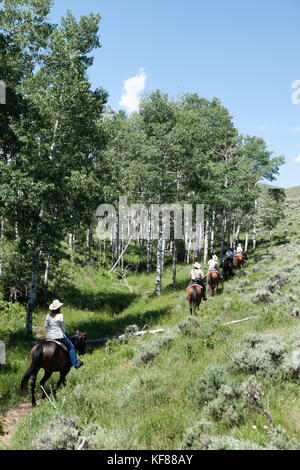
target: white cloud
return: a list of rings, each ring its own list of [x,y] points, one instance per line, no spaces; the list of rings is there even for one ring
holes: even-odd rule
[[[126,109],[126,111],[130,114],[134,112],[139,110],[140,95],[144,90],[147,77],[145,73],[143,68],[139,69],[139,74],[129,79],[124,82],[123,90],[121,99],[119,102],[119,106]]]
[[[300,163],[300,153],[295,159],[294,157],[294,162],[296,163]]]

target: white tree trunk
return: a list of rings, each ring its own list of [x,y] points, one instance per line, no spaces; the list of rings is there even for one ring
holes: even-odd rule
[[[73,234],[69,234],[69,249],[72,253],[73,249]]]
[[[207,220],[205,226],[204,244],[204,264],[206,264],[208,259],[208,248],[209,230],[209,220]]]
[[[247,230],[246,234],[245,243],[244,251],[247,252],[248,250],[248,246],[249,234]]]
[[[48,284],[49,276],[50,257],[48,255],[47,258],[45,265],[44,281],[44,285],[47,289]]]
[[[149,216],[148,232],[147,249],[147,273],[148,275],[151,271],[152,261],[152,253],[153,249],[152,240],[152,231],[151,220]]]
[[[236,246],[239,238],[241,226],[239,223],[235,234],[234,247],[234,251],[236,248]]]
[[[156,278],[156,282],[155,295],[161,295],[162,280],[163,262],[163,241],[162,234],[163,236],[162,230],[162,226],[160,229],[158,242],[157,247],[157,257]]]
[[[191,243],[191,239],[189,239],[189,242],[188,247],[186,261],[188,265],[190,261],[190,253]]]
[[[258,202],[259,201],[255,200],[255,212],[253,220],[253,251],[257,250],[256,249],[257,243],[257,227],[256,222],[257,224],[257,219],[256,215],[257,215]]]
[[[162,272],[164,269],[165,256],[166,250],[166,241],[167,240],[163,239],[162,248]]]

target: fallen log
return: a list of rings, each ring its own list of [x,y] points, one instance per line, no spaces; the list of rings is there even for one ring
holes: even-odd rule
[[[247,321],[249,320],[259,318],[256,316],[252,316],[254,317],[249,317],[239,320],[233,321],[223,324],[223,326],[232,325],[230,324],[235,324]]]
[[[164,329],[157,329],[159,330],[145,331],[144,330],[137,332],[128,334],[124,334],[120,336],[119,335],[119,339],[121,339],[130,336],[142,336],[149,333],[150,334],[155,334],[164,332]]]
[[[153,330],[147,331],[143,330],[138,332],[132,333],[123,334],[117,337],[120,339],[126,338],[132,336],[143,336],[147,334],[154,334],[161,333],[165,331],[164,329],[159,329],[157,330]],[[98,339],[94,339],[86,340],[86,343],[93,344],[103,344],[109,340],[109,338],[102,338]]]

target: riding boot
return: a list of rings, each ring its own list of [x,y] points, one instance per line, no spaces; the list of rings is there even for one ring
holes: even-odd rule
[[[78,361],[78,363],[76,367],[75,365],[75,369],[77,369],[81,367],[84,363],[82,361]]]

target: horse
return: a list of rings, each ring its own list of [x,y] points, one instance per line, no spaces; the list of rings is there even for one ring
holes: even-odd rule
[[[244,265],[245,260],[249,259],[248,258],[246,253],[236,253],[234,256],[234,264],[237,269],[240,270]]]
[[[218,272],[210,271],[207,275],[206,277],[207,285],[208,290],[211,296],[212,295],[213,297],[215,289],[217,289],[218,291],[219,279],[220,281]]]
[[[198,284],[195,283],[188,287],[187,294],[187,299],[189,303],[190,311],[191,316],[194,312],[195,315],[195,311],[198,306],[198,310],[199,310],[202,298],[203,298],[203,288]]]
[[[224,277],[227,281],[234,276],[233,268],[234,264],[233,259],[231,258],[227,258],[223,261],[222,265],[224,276]]]
[[[55,390],[54,395],[62,384],[66,386],[65,378],[71,368],[71,363],[69,353],[64,347],[64,344],[60,345],[58,341],[46,340],[36,344],[32,349],[30,353],[30,365],[23,377],[21,383],[21,390],[24,392],[27,382],[31,376],[32,407],[36,406],[35,391],[36,378],[40,369],[44,369],[45,373],[40,383],[40,387],[42,388],[42,399],[46,398],[45,390],[43,390],[45,383],[51,376],[53,372],[60,372],[60,377]],[[71,342],[73,343],[76,351],[81,355],[85,354],[86,340],[86,332],[82,333],[76,330],[76,334],[70,337]]]

